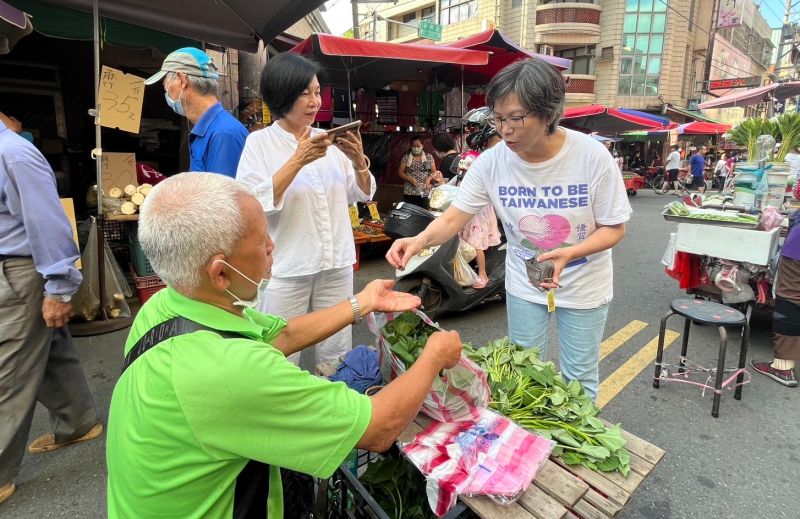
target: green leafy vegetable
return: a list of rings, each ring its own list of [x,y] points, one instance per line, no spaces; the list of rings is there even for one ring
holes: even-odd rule
[[[626,443],[618,424],[609,428],[597,416],[600,412],[578,381],[565,382],[552,363],[542,361],[537,348],[523,348],[514,344],[506,337],[476,349],[468,344],[464,345],[464,352],[486,372],[492,392],[491,408],[513,420],[523,427],[558,442],[553,453],[569,465],[582,465],[592,470],[617,471],[626,476],[630,469],[630,455],[624,447]]]
[[[366,471],[359,479],[369,493],[392,519],[434,519],[435,515],[431,511],[426,498],[426,482],[424,476],[410,463],[403,458],[393,449],[386,457],[378,461],[370,463]]]
[[[403,312],[383,327],[381,331],[384,338],[388,341],[391,351],[405,363],[407,369],[411,366],[419,356],[424,348],[430,335],[437,330],[423,321],[421,317],[412,312]]]

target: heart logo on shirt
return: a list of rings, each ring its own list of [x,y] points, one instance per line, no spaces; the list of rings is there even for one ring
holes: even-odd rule
[[[564,217],[557,215],[547,215],[543,217],[532,215],[528,215],[521,219],[518,227],[525,237],[543,250],[551,250],[563,244],[569,236],[571,232],[570,222]]]

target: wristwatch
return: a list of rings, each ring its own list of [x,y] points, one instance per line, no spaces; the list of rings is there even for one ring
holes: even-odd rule
[[[70,303],[72,298],[72,295],[65,295],[51,294],[44,292],[44,296],[48,298],[54,299],[62,303]]]

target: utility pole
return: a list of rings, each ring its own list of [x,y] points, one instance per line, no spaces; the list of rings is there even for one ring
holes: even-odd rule
[[[717,32],[717,25],[719,14],[720,0],[714,0],[712,12],[711,27],[709,33],[703,77],[704,85],[701,91],[708,92],[708,87],[710,80],[710,75],[712,63],[716,32]]]
[[[360,39],[359,19],[358,0],[351,0],[352,9],[353,27],[353,37],[356,39]]]
[[[781,34],[775,67],[775,82],[779,82],[780,78],[780,73],[783,68],[788,68],[782,66],[785,55],[791,53],[795,44],[795,32],[794,24],[790,23],[791,10],[792,6],[792,0],[786,0],[785,11],[783,25],[781,29]],[[785,51],[788,42],[789,49]],[[795,66],[791,65],[792,69]]]

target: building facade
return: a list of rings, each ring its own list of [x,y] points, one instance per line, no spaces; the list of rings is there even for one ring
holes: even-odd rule
[[[378,16],[367,20],[361,30],[371,31],[373,20],[377,20],[376,38],[383,41],[406,42],[418,40],[415,25],[424,19],[443,25],[442,42],[452,41],[494,27],[526,50],[568,58],[573,61],[572,68],[564,73],[569,78],[567,100],[568,107],[593,103],[657,111],[667,105],[686,108],[700,99],[714,0],[578,0],[565,2],[560,0],[401,0],[398,4],[376,8]]]

